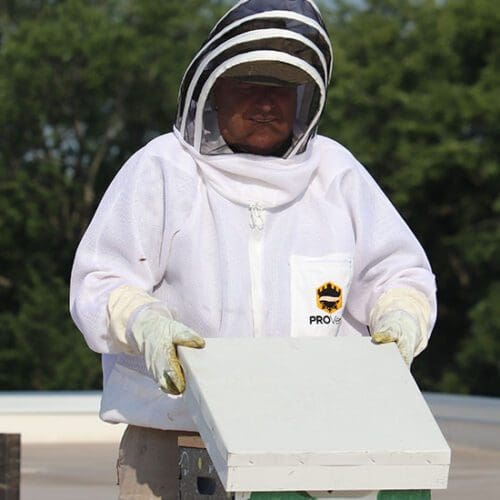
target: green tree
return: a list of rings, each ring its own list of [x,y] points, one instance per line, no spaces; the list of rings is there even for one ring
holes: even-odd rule
[[[78,389],[98,386],[100,364],[71,323],[67,310],[68,281],[73,255],[77,244],[106,186],[125,159],[148,140],[172,127],[181,74],[226,2],[219,0],[154,1],[40,0],[36,1],[6,1],[0,5],[0,365],[0,389]],[[496,97],[500,82],[500,12],[485,0],[374,0],[350,2],[322,0],[330,23],[335,55],[334,80],[320,131],[347,145],[382,184],[426,248],[438,279],[440,314],[430,346],[413,364],[418,381],[427,389],[500,395],[500,372],[497,360],[500,342],[499,305],[500,198],[498,193],[499,177],[500,100]]]
[[[35,390],[74,389],[90,389],[100,387],[101,371],[98,356],[90,352],[77,332],[67,312],[67,284],[60,276],[46,277],[42,278],[38,272],[32,271],[19,289],[20,306],[15,315],[11,313],[0,313],[0,321],[7,345],[3,343],[0,358],[2,369],[0,376],[0,386],[4,389],[31,389]]]
[[[500,371],[498,365],[482,357],[481,341],[500,346],[500,323],[482,318],[482,314],[500,315],[500,302],[494,300],[499,273],[500,231],[499,215],[500,155],[500,102],[496,96],[500,81],[500,12],[484,0],[450,0],[445,2],[400,0],[368,0],[362,9],[343,4],[335,14],[332,31],[336,50],[336,70],[327,113],[323,122],[323,131],[349,146],[385,188],[427,250],[437,277],[439,292],[439,318],[429,348],[413,365],[423,388],[500,395]],[[474,370],[481,376],[471,383],[469,377]],[[477,364],[484,364],[484,372]]]
[[[185,67],[219,12],[222,2],[202,0],[158,2],[150,0],[131,2],[126,0],[98,1],[69,0],[65,1],[6,2],[0,8],[0,360],[6,368],[0,380],[0,389],[56,388],[60,389],[97,387],[99,366],[97,357],[91,353],[72,324],[68,312],[68,281],[75,248],[105,188],[125,159],[152,137],[170,130],[173,122],[180,80]]]

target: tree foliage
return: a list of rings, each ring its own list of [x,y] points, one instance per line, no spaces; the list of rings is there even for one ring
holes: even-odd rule
[[[363,10],[341,5],[334,23],[333,36],[336,46],[336,75],[322,129],[350,147],[383,186],[416,233],[428,253],[437,277],[439,304],[438,320],[429,348],[415,363],[414,370],[424,388],[500,395],[500,362],[490,359],[494,349],[484,357],[486,347],[500,346],[500,330],[498,320],[482,317],[489,314],[497,318],[500,312],[498,296],[500,236],[500,143],[500,101],[497,97],[500,79],[500,12],[485,0],[450,0],[446,2],[399,0],[373,0],[365,2]]]
[[[80,388],[98,387],[100,365],[72,324],[67,311],[69,274],[75,249],[106,186],[125,159],[151,138],[171,128],[175,112],[178,86],[185,66],[220,12],[221,1],[191,0],[185,2],[125,1],[48,1],[8,2],[0,8],[0,358],[2,367],[1,389]]]
[[[100,365],[72,324],[67,311],[69,273],[75,248],[107,184],[125,159],[149,139],[172,128],[180,79],[188,62],[228,2],[217,0],[154,1],[8,0],[0,6],[0,337],[1,389],[62,389],[97,388]],[[334,79],[320,131],[347,145],[383,186],[426,248],[437,277],[439,292],[439,319],[429,347],[414,363],[414,372],[425,389],[500,395],[500,293],[498,255],[500,251],[499,194],[500,81],[500,12],[485,0],[369,0],[362,2],[320,2],[327,16],[334,47]]]

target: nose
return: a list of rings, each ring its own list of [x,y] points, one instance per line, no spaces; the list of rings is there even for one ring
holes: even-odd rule
[[[270,112],[274,106],[274,102],[273,93],[267,89],[263,88],[258,90],[256,97],[254,102],[256,107],[263,112]]]

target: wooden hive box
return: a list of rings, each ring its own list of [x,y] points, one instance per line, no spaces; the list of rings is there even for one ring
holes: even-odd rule
[[[179,355],[187,378],[187,389],[184,396],[226,492],[339,490],[389,490],[446,489],[450,460],[450,450],[413,378],[401,358],[395,344],[375,345],[366,338],[240,338],[236,339],[207,339],[206,349],[179,348]]]

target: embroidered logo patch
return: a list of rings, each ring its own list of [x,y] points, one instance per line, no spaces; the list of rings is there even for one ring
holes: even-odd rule
[[[322,285],[316,289],[316,304],[318,308],[330,314],[342,308],[342,289],[338,286],[331,282],[327,282]]]

